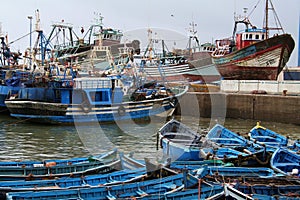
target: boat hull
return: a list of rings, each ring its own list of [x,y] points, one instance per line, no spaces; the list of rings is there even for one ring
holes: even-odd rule
[[[7,98],[9,94],[17,94],[20,88],[19,86],[14,86],[0,85],[0,111],[1,113],[6,112],[8,112],[8,110],[6,106],[5,101]]]
[[[65,104],[34,101],[11,100],[5,102],[10,111],[12,116],[23,120],[41,123],[56,124],[90,123],[99,122],[112,122],[122,120],[128,120],[145,118],[158,115],[163,116],[167,116],[174,108],[172,105],[173,97],[168,97],[170,98],[157,99],[134,102],[125,102],[121,104],[102,106],[97,106],[77,104],[73,104],[69,105]]]
[[[186,161],[190,160],[195,161],[203,160],[199,146],[194,142],[200,139],[199,135],[193,130],[182,123],[174,119],[172,119],[165,124],[159,129],[158,133],[160,140],[160,144],[163,150],[163,154],[169,158],[171,158],[171,161]]]
[[[143,69],[148,80],[152,80],[163,81],[173,82],[171,81],[186,81],[191,82],[196,81],[200,81],[208,83],[209,82],[219,81],[221,77],[216,69],[215,65],[212,62],[211,57],[205,58],[199,58],[192,60],[187,63],[177,64],[168,64],[157,66],[159,65],[146,65]]]
[[[152,195],[161,193],[163,194],[182,186],[183,178],[183,174],[177,174],[170,176],[156,179],[130,183],[126,184],[121,184],[109,186],[103,186],[99,185],[95,187],[84,187],[72,189],[59,190],[51,191],[52,190],[44,191],[37,191],[33,192],[31,191],[27,192],[7,193],[7,198],[12,199],[25,199],[29,198],[34,199],[78,199],[78,196],[83,199],[123,199],[137,197],[150,194]]]
[[[294,48],[295,44],[293,38],[288,34],[284,34],[282,35],[278,35],[263,41],[255,43],[251,45],[223,56],[212,56],[213,62],[216,66],[223,79],[232,80],[276,80],[279,74],[283,69],[286,65]]]
[[[163,139],[162,142],[162,144],[163,154],[168,157],[171,158],[172,161],[200,161],[204,160],[204,159],[201,154],[201,150],[197,147],[191,147],[192,144],[188,143],[190,144],[184,145],[186,144],[181,144],[173,143],[167,140]]]

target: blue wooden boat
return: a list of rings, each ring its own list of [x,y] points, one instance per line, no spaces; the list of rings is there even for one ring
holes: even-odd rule
[[[258,151],[263,149],[263,147],[251,141],[250,141],[236,133],[226,128],[219,124],[217,124],[212,128],[210,129],[206,136],[207,139],[212,141],[224,147],[228,147],[233,148],[240,149],[245,152],[250,153],[254,153]]]
[[[6,166],[4,165],[0,167],[0,180],[30,180],[53,179],[63,177],[79,177],[85,175],[93,174],[106,173],[121,169],[121,162],[117,155],[116,151],[112,151],[97,159],[90,159],[86,158],[85,162],[72,163],[66,160],[57,160],[58,165],[54,162],[48,162],[45,164],[36,164],[30,163],[30,165],[12,166]],[[75,158],[73,161],[77,161]]]
[[[224,184],[224,192],[218,199],[240,199],[244,200],[249,199],[273,199],[274,196],[277,199],[293,199],[299,197],[299,189],[300,185],[299,179],[291,179],[290,177],[278,176],[272,176],[270,173],[270,176],[260,176],[260,174],[255,175],[255,170],[253,170],[253,174],[249,176],[246,174],[235,172],[231,175],[230,173],[220,174],[222,173],[213,175],[209,174],[200,179],[210,182],[218,182]],[[239,171],[239,167],[238,169],[234,171]],[[262,175],[265,173],[263,171]],[[251,170],[251,168],[248,169]]]
[[[249,195],[253,197],[255,196],[260,199],[265,199],[265,198],[273,196],[274,197],[278,197],[278,199],[290,199],[299,198],[300,196],[300,184],[299,179],[293,179],[286,176],[279,176],[275,177],[254,177],[256,178],[250,177],[245,177],[242,179],[232,181],[231,187],[245,194]]]
[[[237,166],[245,166],[249,165],[254,166],[258,164],[259,166],[263,165],[267,165],[271,156],[263,147],[245,139],[219,125],[215,126],[206,137],[195,132],[185,125],[173,119],[172,119],[159,129],[158,133],[160,140],[161,146],[163,149],[163,154],[167,157],[171,158],[172,161],[199,161],[207,159],[222,159],[226,162],[234,163]],[[220,142],[225,140],[225,143]]]
[[[291,185],[288,183],[287,183],[283,185],[269,185],[262,183],[260,184],[252,185],[242,184],[244,185],[239,184],[235,185],[234,189],[235,188],[239,191],[252,196],[255,195],[264,195],[265,197],[270,196],[274,196],[283,198],[283,197],[292,199],[296,198],[300,198],[300,185]]]
[[[259,143],[272,146],[279,147],[284,147],[288,146],[289,140],[289,138],[275,132],[260,125],[260,122],[257,122],[257,125],[250,130],[249,135],[250,139]]]
[[[270,161],[270,165],[274,171],[288,175],[300,176],[299,169],[300,171],[300,164],[299,166],[300,160],[300,155],[293,151],[286,148],[278,148],[273,154]]]
[[[211,184],[206,182],[202,182],[199,186],[199,188],[193,189],[182,189],[182,188],[161,194],[150,195],[142,197],[136,199],[151,200],[163,199],[174,200],[181,200],[200,199],[209,199],[213,200],[213,196],[223,191],[223,186],[215,184]]]
[[[59,166],[72,165],[80,164],[95,161],[101,161],[103,162],[112,160],[116,159],[118,152],[117,148],[112,150],[104,153],[103,153],[96,155],[92,155],[85,157],[79,157],[67,159],[49,159],[41,161],[28,160],[10,161],[1,161],[0,164],[0,168],[3,167],[15,167],[19,168],[34,167],[41,167],[53,165]]]
[[[274,151],[279,147],[286,147],[291,150],[296,151],[296,152],[300,150],[300,145],[299,140],[293,140],[287,136],[285,136],[274,131],[266,128],[260,125],[260,122],[257,122],[257,125],[251,129],[248,135],[249,135],[250,140],[251,140],[262,145],[265,145],[270,151]]]
[[[224,195],[222,199],[229,199],[250,200],[279,200],[277,199],[284,200],[299,200],[300,198],[298,191],[299,191],[299,186],[272,186],[263,185],[253,186],[238,187],[238,189],[227,183],[227,184],[224,185]],[[286,193],[287,191],[291,192],[292,191],[296,192],[297,193],[292,193],[290,194]]]
[[[172,119],[166,123],[158,130],[157,135],[158,140],[157,144],[159,143],[163,150],[163,154],[167,157],[171,158],[171,161],[193,161],[191,160],[197,161],[205,159],[206,154],[202,150],[203,147],[217,147],[217,145],[203,140],[204,136],[194,131],[190,128],[184,124],[174,119]]]
[[[182,186],[183,184],[183,174],[178,174],[170,176],[151,180],[147,180],[138,182],[123,184],[108,186],[101,186],[88,188],[70,189],[66,190],[44,191],[15,192],[7,193],[7,199],[71,199],[69,198],[75,199],[79,198],[84,199],[120,199],[136,197],[140,197],[148,195],[165,193]]]
[[[3,195],[9,192],[34,191],[57,190],[67,189],[84,188],[88,188],[95,187],[100,185],[105,186],[121,184],[140,181],[147,178],[146,169],[144,168],[140,168],[133,170],[124,170],[103,174],[97,174],[74,178],[64,178],[48,180],[23,181],[0,181],[0,195]],[[0,199],[5,198],[2,196],[0,196]]]
[[[5,103],[11,113],[11,116],[28,121],[55,124],[93,123],[94,122],[112,122],[120,120],[127,120],[144,118],[161,114],[168,114],[177,106],[179,98],[187,92],[188,86],[184,87],[175,94],[169,89],[157,83],[153,83],[144,88],[135,92],[132,100],[124,94],[122,83],[119,76],[113,76],[111,77],[93,77],[67,79],[60,82],[56,82],[49,87],[23,88],[18,92],[18,98],[6,100]]]
[[[159,199],[181,199],[209,199],[215,195],[223,191],[223,185],[218,183],[208,182],[204,180],[200,179],[195,176],[191,175],[187,170],[183,170],[183,180],[181,181],[185,184],[180,187],[171,191],[164,193],[148,195],[142,197],[137,199],[146,199],[150,200]]]
[[[223,147],[227,147],[229,148],[244,153],[231,158],[224,154],[224,161],[233,163],[237,166],[268,166],[271,156],[274,151],[274,147],[271,147],[258,144],[241,136],[238,134],[226,128],[219,124],[216,124],[213,128],[209,130],[208,134],[206,135],[206,139],[214,142]],[[214,155],[216,153],[211,153]],[[218,156],[221,157],[221,155]],[[212,151],[214,150],[209,150]]]

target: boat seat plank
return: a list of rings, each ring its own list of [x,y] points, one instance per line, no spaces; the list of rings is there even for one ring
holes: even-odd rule
[[[111,191],[108,191],[108,195],[107,196],[106,195],[107,199],[111,200],[115,200],[118,199],[109,192]]]
[[[187,135],[187,133],[183,132],[166,132],[161,134],[164,136],[176,135],[183,136],[193,137],[193,135]],[[194,136],[197,137],[197,135]]]
[[[147,196],[148,194],[139,188],[138,189],[136,192],[138,195],[143,196]]]
[[[299,164],[295,163],[277,163],[273,165],[276,167],[281,167],[294,166],[297,168],[299,168]]]
[[[231,141],[241,141],[239,139],[233,138],[207,138],[210,140],[218,140]]]

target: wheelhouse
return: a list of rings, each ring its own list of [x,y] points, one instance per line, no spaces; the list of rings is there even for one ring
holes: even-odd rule
[[[240,49],[255,43],[261,41],[265,40],[266,36],[266,31],[263,29],[247,29],[237,33],[236,36],[236,48],[239,49]]]

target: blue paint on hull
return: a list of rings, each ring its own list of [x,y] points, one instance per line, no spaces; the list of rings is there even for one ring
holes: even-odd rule
[[[25,120],[28,120],[41,123],[60,124],[86,123],[101,122],[111,122],[125,120],[139,119],[153,116],[167,111],[171,109],[173,109],[170,105],[166,105],[155,109],[151,109],[147,108],[143,110],[127,112],[122,115],[117,114],[119,113],[99,114],[89,114],[83,113],[79,115],[66,115],[62,116],[48,115],[41,115],[11,114],[12,117],[14,117]]]

